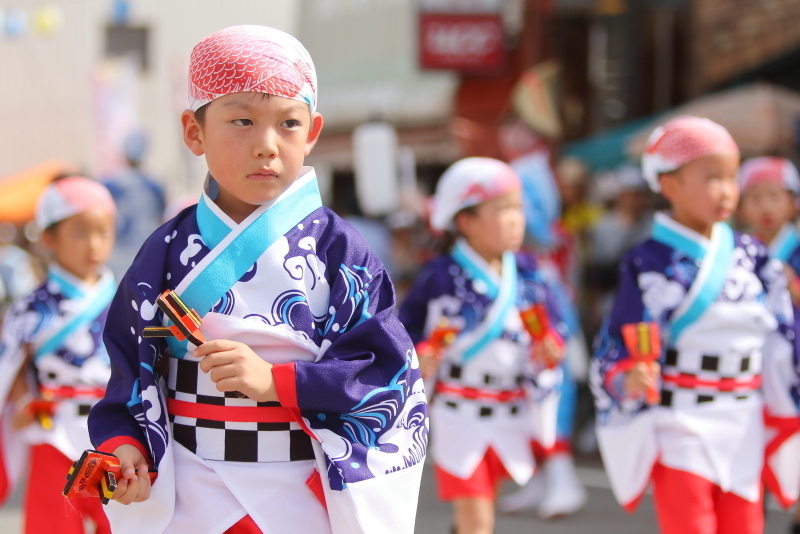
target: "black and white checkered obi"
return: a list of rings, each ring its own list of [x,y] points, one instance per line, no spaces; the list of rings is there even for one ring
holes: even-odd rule
[[[522,386],[523,378],[520,374],[512,377],[485,373],[480,376],[480,381],[472,372],[467,377],[463,365],[448,363],[443,364],[435,390],[440,401],[446,406],[452,410],[479,418],[495,418],[514,417],[519,415],[527,394]]]
[[[311,439],[289,415],[288,411],[277,402],[258,402],[245,398],[240,398],[233,392],[222,393],[218,391],[208,375],[200,370],[199,362],[169,357],[169,365],[167,402],[173,437],[179,443],[203,459],[239,462],[272,462],[312,460],[314,456]]]
[[[723,399],[746,400],[760,387],[761,381],[762,354],[760,349],[754,349],[746,353],[732,351],[721,355],[705,354],[699,351],[676,351],[672,349],[667,351],[662,373],[661,405],[669,407],[690,407]]]

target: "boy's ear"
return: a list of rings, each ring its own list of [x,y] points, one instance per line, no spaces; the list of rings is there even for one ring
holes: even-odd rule
[[[194,155],[199,156],[204,155],[204,149],[202,135],[202,129],[193,111],[186,109],[181,115],[181,123],[183,131],[183,135],[184,143]]]
[[[39,239],[40,243],[49,251],[52,252],[55,247],[55,240],[54,229],[47,229],[42,232]]]
[[[305,155],[308,156],[319,138],[324,122],[322,115],[317,112],[311,113],[311,121],[305,148]]]
[[[675,192],[677,185],[678,178],[676,174],[672,173],[663,173],[659,175],[658,180],[662,196],[671,203],[675,197]]]
[[[467,237],[471,235],[473,216],[469,211],[465,211],[461,210],[454,217],[453,221],[457,232],[460,235]]]

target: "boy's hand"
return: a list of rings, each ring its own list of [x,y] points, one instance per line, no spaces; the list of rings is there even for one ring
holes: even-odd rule
[[[201,358],[200,369],[207,373],[220,392],[237,391],[258,402],[279,401],[271,371],[272,365],[255,354],[250,347],[242,343],[228,340],[215,340],[204,343],[193,351],[193,356]]]
[[[660,365],[656,362],[643,362],[641,361],[636,363],[632,369],[627,374],[625,380],[625,390],[628,395],[634,397],[644,396],[649,389],[658,389],[658,378],[660,375]]]
[[[15,411],[11,423],[12,428],[15,430],[19,430],[31,424],[35,421],[35,416],[30,410],[26,409],[20,409]]]
[[[435,348],[429,343],[423,341],[417,344],[415,348],[419,362],[420,370],[423,380],[436,375],[440,362],[440,357]]]
[[[792,300],[795,305],[800,305],[800,279],[797,274],[791,266],[785,264],[784,270],[788,285],[788,290],[792,299]]]
[[[531,357],[533,361],[541,364],[548,368],[553,368],[559,365],[564,358],[565,354],[565,349],[562,343],[558,343],[551,335],[547,335],[540,341],[534,342],[531,349]]]
[[[151,489],[151,481],[148,473],[149,467],[146,459],[137,448],[129,444],[123,444],[116,448],[113,453],[120,461],[120,476],[115,490],[112,499],[125,505],[135,502],[143,502],[149,498]]]

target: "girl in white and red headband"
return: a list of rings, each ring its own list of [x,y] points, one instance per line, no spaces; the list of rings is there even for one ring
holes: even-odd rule
[[[662,192],[672,210],[656,214],[651,238],[633,248],[620,264],[620,285],[614,306],[595,342],[592,385],[597,408],[599,445],[615,495],[626,510],[633,511],[651,481],[659,527],[664,534],[759,533],[763,532],[762,477],[784,507],[796,501],[800,479],[800,438],[796,404],[795,331],[792,309],[781,264],[769,258],[767,249],[752,237],[733,232],[725,222],[734,212],[738,199],[739,150],[726,129],[706,119],[682,116],[653,131],[641,163],[651,189]]]
[[[535,464],[530,445],[530,413],[527,402],[533,381],[555,387],[561,370],[545,369],[561,360],[566,327],[560,319],[549,321],[547,317],[559,318],[549,288],[533,257],[518,253],[525,229],[521,182],[513,169],[504,162],[488,158],[467,158],[452,165],[438,181],[430,223],[437,230],[450,232],[457,237],[453,249],[429,262],[423,269],[398,314],[416,343],[423,375],[429,377],[435,396],[431,411],[435,470],[440,499],[453,502],[456,533],[487,534],[494,531],[494,502],[499,483],[507,477],[522,485],[532,476]],[[533,339],[524,326],[521,311],[541,310],[539,333]],[[539,435],[548,447],[555,440],[556,398],[550,397],[549,425],[554,433],[547,439]]]
[[[52,257],[46,281],[31,294],[19,300],[9,309],[0,338],[0,399],[4,444],[0,451],[0,502],[8,496],[19,471],[26,466],[24,451],[30,452],[30,466],[25,504],[25,532],[62,532],[66,534],[84,534],[84,519],[93,522],[98,533],[107,534],[112,532],[98,500],[78,500],[74,506],[65,506],[63,497],[64,477],[76,457],[90,445],[87,427],[88,410],[103,396],[110,373],[106,351],[101,336],[116,283],[105,263],[113,247],[115,208],[110,192],[96,181],[74,176],[56,181],[45,189],[36,208],[36,221],[43,232],[41,241]]]

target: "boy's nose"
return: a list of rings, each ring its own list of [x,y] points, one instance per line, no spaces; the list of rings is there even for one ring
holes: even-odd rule
[[[277,153],[277,134],[271,129],[267,129],[259,135],[258,140],[254,147],[254,156],[258,158],[267,158],[274,157]]]

